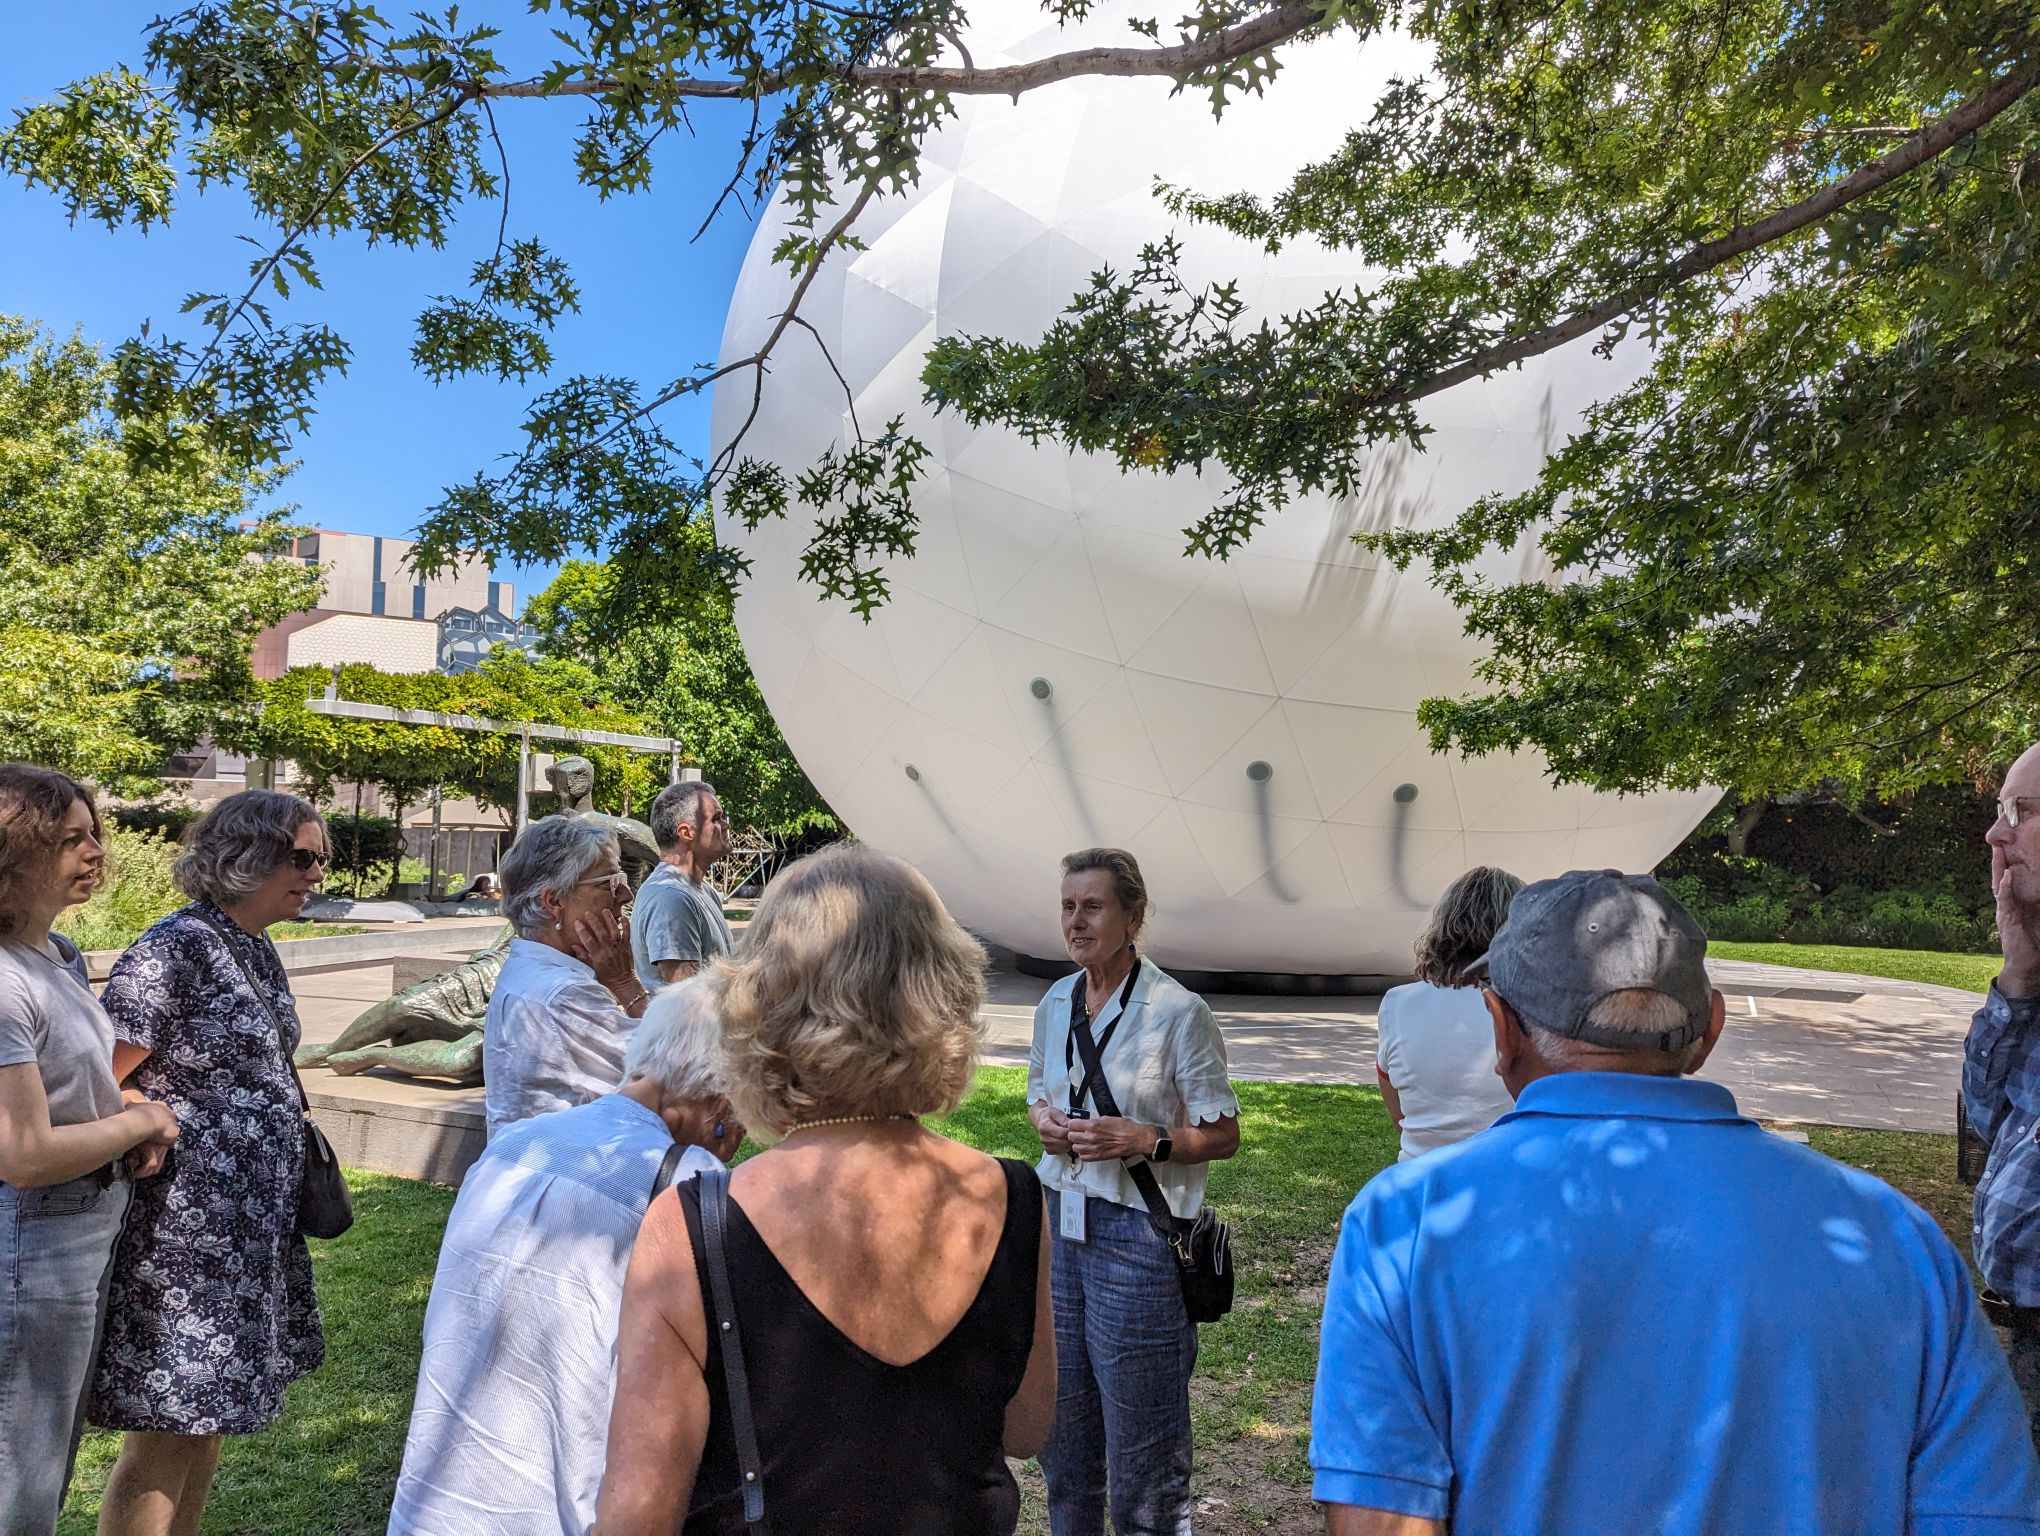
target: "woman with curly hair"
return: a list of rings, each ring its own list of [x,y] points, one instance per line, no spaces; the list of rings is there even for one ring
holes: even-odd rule
[[[150,1100],[174,1107],[184,1131],[173,1174],[138,1189],[116,1257],[107,1325],[87,1415],[96,1425],[128,1431],[100,1507],[100,1536],[183,1536],[197,1531],[225,1435],[252,1433],[278,1416],[289,1383],[322,1363],[324,1344],[309,1254],[295,1222],[303,1165],[302,1103],[291,1063],[301,1032],[288,979],[266,929],[298,914],[329,863],[325,823],[309,802],[290,794],[251,789],[220,800],[190,829],[173,874],[191,903],[154,924],[116,963],[103,996],[115,1030],[114,1072]]]
[[[0,1532],[53,1532],[81,1434],[84,1397],[104,1312],[108,1270],[130,1195],[129,1176],[155,1173],[178,1132],[177,1119],[164,1104],[124,1106],[112,1068],[114,1031],[92,990],[78,948],[50,927],[58,912],[88,899],[102,877],[104,848],[93,796],[82,784],[52,770],[14,762],[0,766],[0,1283],[0,1483]]]
[[[1523,881],[1505,871],[1481,865],[1459,876],[1441,897],[1414,951],[1416,982],[1391,989],[1383,996],[1378,1019],[1377,1076],[1384,1103],[1401,1134],[1399,1162],[1459,1141],[1485,1129],[1514,1105],[1497,1072],[1493,1028],[1478,981],[1466,974],[1469,963],[1484,956]]]
[[[777,1143],[721,1181],[708,1173],[653,1201],[630,1261],[622,1307],[617,1386],[596,1528],[604,1536],[742,1536],[747,1492],[760,1489],[769,1528],[847,1536],[1006,1536],[1016,1528],[1020,1499],[1005,1459],[1036,1454],[1054,1413],[1055,1371],[1042,1191],[1029,1166],[972,1150],[919,1123],[960,1103],[975,1070],[984,952],[948,915],[926,880],[895,856],[842,844],[795,864],[770,884],[733,963],[716,961],[723,1089],[739,1120]],[[718,1307],[704,1257],[703,1212],[723,1212],[732,1307]],[[732,1398],[750,1403],[761,1465],[754,1484],[740,1465]],[[725,1376],[722,1332],[736,1325],[749,1392]]]

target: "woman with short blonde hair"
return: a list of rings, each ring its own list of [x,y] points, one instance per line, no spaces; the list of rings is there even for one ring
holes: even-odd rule
[[[803,861],[778,878],[747,931],[741,963],[720,963],[724,1087],[746,1125],[776,1137],[800,1123],[826,1117],[940,1115],[954,1108],[967,1092],[984,1032],[977,1014],[985,995],[985,953],[954,921],[923,878],[898,860],[846,844]]]
[[[1042,1193],[1028,1165],[980,1154],[921,1125],[918,1117],[954,1108],[967,1090],[980,1034],[984,956],[916,871],[894,856],[846,843],[795,864],[771,883],[738,950],[714,972],[722,1025],[722,1085],[738,1117],[777,1141],[729,1177],[725,1236],[732,1308],[717,1308],[704,1259],[702,1209],[722,1193],[706,1176],[653,1203],[633,1254],[624,1293],[617,1387],[597,1526],[605,1536],[740,1536],[748,1527],[721,1333],[737,1327],[760,1458],[765,1525],[844,1536],[1006,1536],[1018,1524],[1019,1496],[1005,1459],[1039,1451],[1055,1407],[1055,1370]]]
[[[1481,1132],[1514,1105],[1496,1070],[1492,1026],[1479,985],[1467,975],[1467,967],[1486,953],[1523,881],[1502,869],[1480,865],[1459,875],[1440,898],[1412,953],[1417,982],[1391,989],[1383,996],[1378,1019],[1377,1076],[1384,1103],[1401,1134],[1399,1160],[1407,1160]]]
[[[1142,953],[1152,904],[1137,858],[1128,850],[1094,846],[1063,858],[1059,910],[1066,953],[1078,968],[1051,987],[1035,1010],[1027,1084],[1028,1114],[1044,1148],[1037,1172],[1048,1190],[1060,1373],[1056,1424],[1041,1458],[1051,1530],[1057,1534],[1112,1529],[1125,1534],[1189,1532],[1194,1451],[1189,1387],[1198,1349],[1197,1327],[1185,1305],[1176,1257],[1150,1211],[1143,1183],[1182,1221],[1194,1220],[1203,1208],[1209,1166],[1235,1156],[1240,1144],[1239,1106],[1230,1081],[1223,1037],[1206,1003]],[[1103,1083],[1087,1068],[1093,1054]]]

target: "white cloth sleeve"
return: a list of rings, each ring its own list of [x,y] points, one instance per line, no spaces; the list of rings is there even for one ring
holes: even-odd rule
[[[1208,1006],[1202,998],[1193,998],[1193,1005],[1182,1021],[1178,1044],[1177,1089],[1185,1107],[1186,1122],[1192,1126],[1239,1115],[1239,1105],[1230,1080],[1223,1036]]]

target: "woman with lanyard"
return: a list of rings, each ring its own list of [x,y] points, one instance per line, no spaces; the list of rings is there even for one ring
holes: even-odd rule
[[[1062,861],[1061,925],[1068,954],[1083,969],[1056,983],[1036,1008],[1028,1080],[1029,1114],[1046,1150],[1038,1169],[1049,1202],[1058,1374],[1056,1422],[1041,1459],[1053,1536],[1092,1536],[1103,1531],[1107,1502],[1119,1536],[1173,1536],[1190,1531],[1192,1441],[1188,1386],[1197,1351],[1197,1333],[1185,1310],[1174,1255],[1155,1227],[1128,1166],[1144,1159],[1175,1216],[1193,1219],[1202,1206],[1208,1163],[1233,1156],[1239,1145],[1238,1106],[1229,1081],[1223,1040],[1206,1004],[1134,950],[1150,906],[1146,886],[1132,854],[1102,847],[1071,854]],[[1102,1114],[1083,1062],[1088,1053],[1097,1059],[1117,1115]],[[1089,1030],[1095,1050],[1084,1051],[1078,1031]]]
[[[91,988],[79,949],[50,926],[59,911],[88,899],[101,880],[104,858],[101,825],[89,790],[62,773],[16,762],[0,766],[0,1531],[41,1536],[55,1529],[82,1427],[84,1400],[104,1313],[107,1275],[131,1192],[128,1177],[157,1173],[180,1127],[170,1107],[152,1102],[124,1107],[113,1071],[114,1032]]]

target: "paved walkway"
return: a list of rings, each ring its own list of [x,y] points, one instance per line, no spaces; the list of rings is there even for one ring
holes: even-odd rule
[[[1980,997],[1957,989],[1740,962],[1712,962],[1709,969],[1728,999],[1729,1027],[1703,1075],[1732,1089],[1745,1111],[1768,1120],[1952,1133],[1963,1036]],[[1212,996],[1209,1000],[1225,1034],[1233,1073],[1239,1078],[1340,1083],[1372,1083],[1378,999],[1365,997],[1308,999]],[[390,993],[391,966],[384,963],[293,978],[309,1040],[330,1039],[365,1008]],[[479,1108],[481,1092],[371,1075],[346,1080],[316,1069],[305,1076],[311,1096],[408,1111]],[[1033,1009],[1049,983],[1003,970],[995,972],[985,1013],[990,1034],[988,1061],[1025,1064]]]

